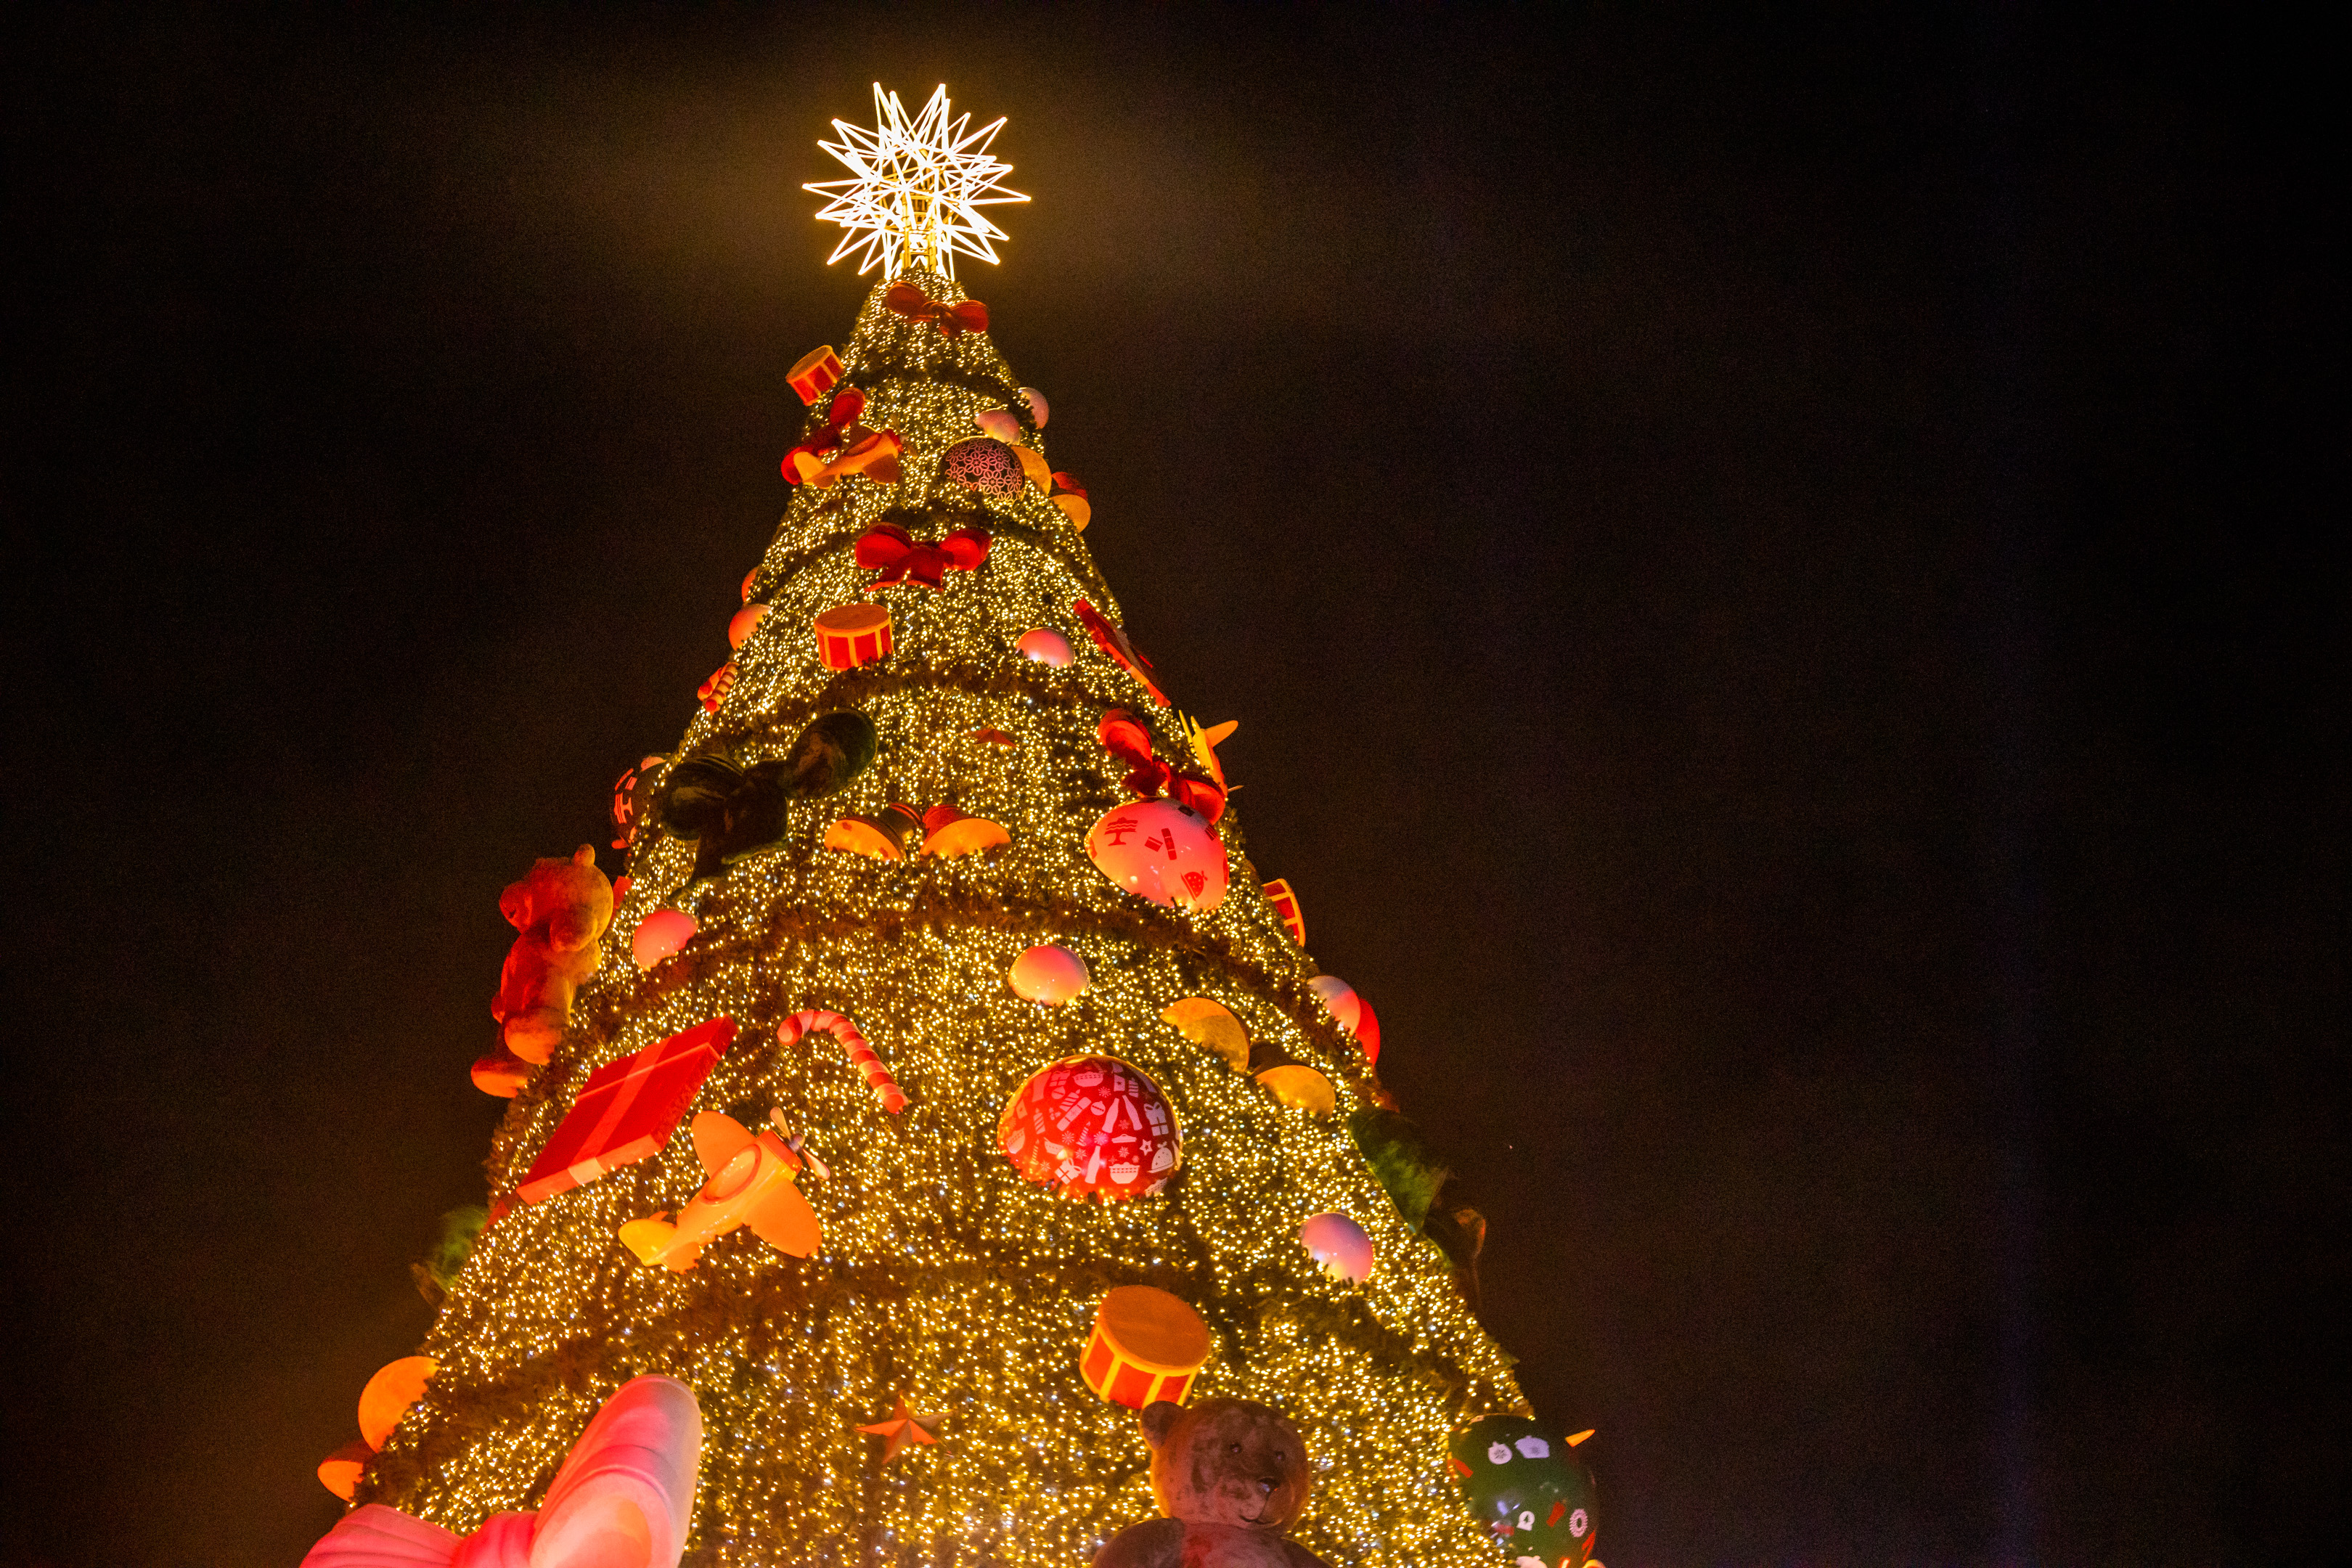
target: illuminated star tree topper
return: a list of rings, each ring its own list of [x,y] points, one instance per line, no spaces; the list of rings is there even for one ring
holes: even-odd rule
[[[945,85],[937,88],[919,116],[909,121],[897,94],[874,86],[877,125],[873,130],[834,120],[840,141],[818,143],[854,174],[851,179],[807,184],[805,190],[831,198],[816,216],[847,230],[827,264],[858,252],[861,274],[881,264],[887,280],[915,261],[952,279],[956,252],[997,263],[992,241],[1009,237],[979,210],[985,205],[1028,201],[1029,197],[1000,184],[1012,167],[991,155],[987,149],[1005,121],[1002,117],[976,131],[968,130],[970,113],[951,118]]]

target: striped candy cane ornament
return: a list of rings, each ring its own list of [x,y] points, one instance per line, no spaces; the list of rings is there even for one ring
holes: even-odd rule
[[[837,1013],[818,1009],[797,1012],[778,1026],[777,1035],[780,1045],[790,1047],[810,1032],[829,1034],[842,1046],[849,1064],[859,1070],[887,1113],[895,1115],[906,1109],[909,1100],[853,1022]]]

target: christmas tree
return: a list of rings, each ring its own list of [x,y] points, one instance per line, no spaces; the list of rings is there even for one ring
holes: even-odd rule
[[[956,253],[991,257],[1003,166],[940,94],[912,121],[877,88],[880,121],[830,146],[852,169],[826,210],[880,275],[845,349],[813,353],[789,378],[811,406],[788,512],[742,588],[731,657],[672,752],[647,758],[615,795],[627,873],[609,894],[588,859],[542,862],[506,908],[522,931],[499,1000],[504,1039],[476,1080],[514,1099],[490,1152],[490,1222],[457,1263],[421,1356],[382,1383],[396,1426],[347,1462],[354,1495],[464,1533],[501,1510],[532,1508],[594,1411],[627,1379],[660,1373],[691,1389],[704,1432],[686,1562],[704,1563],[985,1563],[1067,1568],[1155,1510],[1136,1407],[1150,1397],[1261,1400],[1296,1422],[1318,1473],[1297,1541],[1340,1564],[1583,1563],[1593,1538],[1586,1510],[1498,1539],[1472,1476],[1495,1434],[1533,1434],[1506,1356],[1473,1316],[1477,1217],[1434,1197],[1443,1177],[1379,1084],[1371,1010],[1312,964],[1295,899],[1251,868],[1210,729],[1173,708],[1085,547],[1086,493],[1045,459],[1045,400],[1020,385],[951,270]]]

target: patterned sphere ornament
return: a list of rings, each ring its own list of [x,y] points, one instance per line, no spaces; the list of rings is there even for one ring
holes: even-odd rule
[[[1583,1568],[1591,1557],[1597,1534],[1597,1500],[1591,1475],[1570,1457],[1569,1444],[1548,1426],[1519,1416],[1496,1415],[1484,1418],[1457,1432],[1450,1442],[1448,1464],[1474,1516],[1493,1531],[1505,1557],[1517,1568]]]
[[[1181,1135],[1166,1095],[1150,1077],[1129,1064],[1110,1057],[1085,1056],[1058,1060],[1030,1078],[1009,1101],[999,1123],[1001,1150],[1024,1179],[1073,1197],[1097,1196],[1108,1202],[1160,1191],[1181,1164]]]
[[[1009,446],[989,437],[977,437],[950,446],[944,456],[943,475],[950,482],[992,498],[1009,499],[1019,494],[1024,479],[1022,466]]]
[[[1087,852],[1094,864],[1117,885],[1160,905],[1207,914],[1221,905],[1228,887],[1229,866],[1224,847],[1217,832],[1201,814],[1174,800],[1136,801],[1106,814],[1087,835]]]

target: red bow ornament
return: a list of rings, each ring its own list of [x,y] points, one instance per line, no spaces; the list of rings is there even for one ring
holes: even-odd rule
[[[827,413],[827,424],[814,435],[793,448],[781,464],[783,476],[790,484],[811,483],[821,489],[851,474],[862,474],[878,483],[896,483],[901,477],[898,460],[904,443],[895,431],[872,432],[856,424],[867,402],[861,390],[849,386],[836,395]]]
[[[855,558],[861,568],[882,570],[874,587],[912,583],[939,589],[947,570],[973,570],[987,558],[992,537],[984,530],[970,527],[957,529],[934,544],[918,543],[905,529],[886,522],[874,527],[857,541]]]
[[[944,335],[952,338],[966,331],[985,331],[990,324],[986,304],[973,299],[951,305],[930,300],[917,286],[904,281],[892,285],[883,295],[883,306],[911,321],[934,323]]]
[[[1108,710],[1097,728],[1099,741],[1115,758],[1131,767],[1122,785],[1138,799],[1153,799],[1168,795],[1213,825],[1222,816],[1227,794],[1222,784],[1192,774],[1178,773],[1152,752],[1149,730],[1135,715],[1122,708]]]

